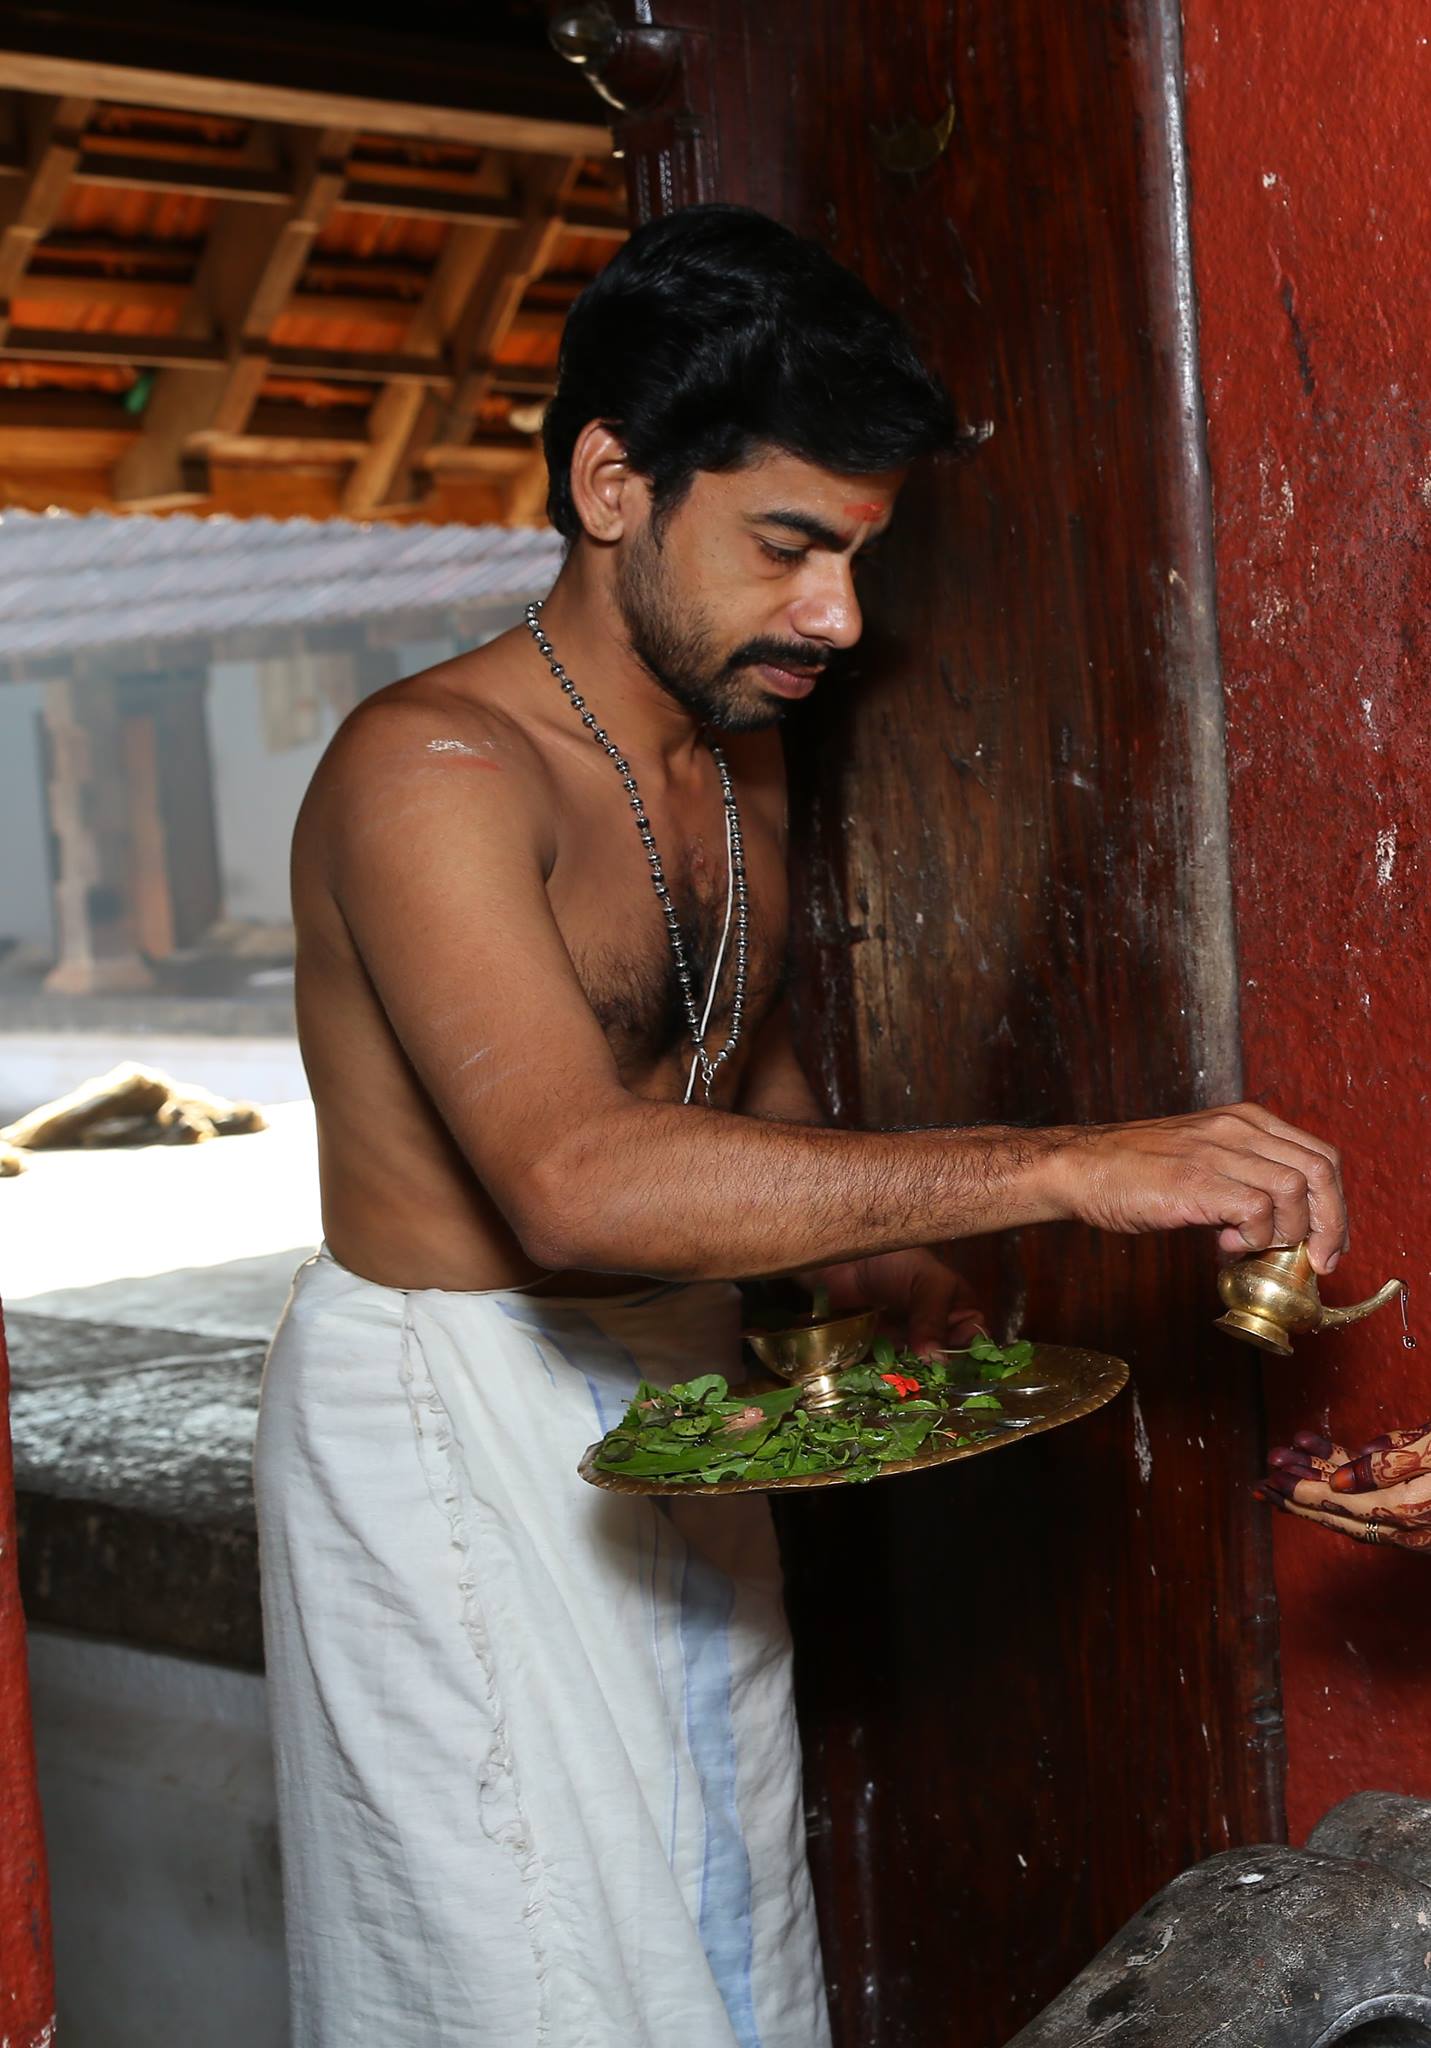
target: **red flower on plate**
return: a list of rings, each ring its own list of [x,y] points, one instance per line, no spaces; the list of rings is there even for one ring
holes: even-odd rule
[[[899,1373],[885,1373],[880,1375],[881,1379],[890,1385],[901,1400],[912,1394],[918,1394],[921,1390],[920,1382],[916,1379]]]

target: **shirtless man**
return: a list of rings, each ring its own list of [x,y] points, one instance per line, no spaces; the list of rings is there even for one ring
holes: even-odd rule
[[[823,2048],[828,2036],[804,1846],[779,1568],[764,1500],[649,1502],[596,1493],[575,1476],[580,1452],[620,1414],[636,1382],[738,1369],[738,1277],[791,1272],[898,1313],[923,1348],[966,1335],[972,1311],[936,1246],[966,1235],[1072,1217],[1117,1232],[1207,1226],[1233,1251],[1308,1238],[1317,1270],[1333,1270],[1347,1234],[1335,1149],[1252,1105],[1097,1129],[828,1130],[792,1049],[781,985],[787,905],[779,717],[861,633],[857,564],[888,526],[906,467],[951,439],[950,403],[897,322],[818,247],[736,208],[696,208],[639,231],[572,313],[546,432],[553,520],[572,545],[553,592],[527,627],[376,695],[347,720],[320,767],[297,828],[294,862],[300,1035],[318,1114],[326,1247],[299,1275],[266,1374],[258,1463],[269,1667],[279,1774],[297,2048],[352,2042],[521,2048]]]

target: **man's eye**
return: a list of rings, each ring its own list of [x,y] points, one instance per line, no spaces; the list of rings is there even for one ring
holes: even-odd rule
[[[759,545],[763,553],[770,559],[787,566],[795,565],[804,560],[806,551],[802,549],[792,549],[780,547],[763,539],[759,539]]]

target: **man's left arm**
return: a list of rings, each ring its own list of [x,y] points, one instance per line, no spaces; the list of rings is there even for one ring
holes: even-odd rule
[[[963,1277],[947,1261],[942,1249],[914,1248],[820,1268],[802,1269],[791,1276],[809,1289],[823,1288],[833,1313],[872,1305],[881,1309],[890,1334],[921,1355],[944,1348],[963,1348],[986,1324]],[[744,1075],[737,1107],[742,1114],[816,1125],[824,1125],[826,1116],[801,1065],[794,1045],[789,1004],[785,999],[762,1025]]]

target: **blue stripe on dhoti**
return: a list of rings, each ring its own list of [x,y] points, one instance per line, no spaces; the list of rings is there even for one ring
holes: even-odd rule
[[[688,1547],[681,1595],[681,1640],[686,1679],[686,1725],[688,1742],[703,1796],[705,1834],[698,1923],[702,1944],[742,2048],[760,2048],[752,1997],[751,1869],[736,1802],[736,1761],[728,1633],[735,1591],[729,1578]]]

